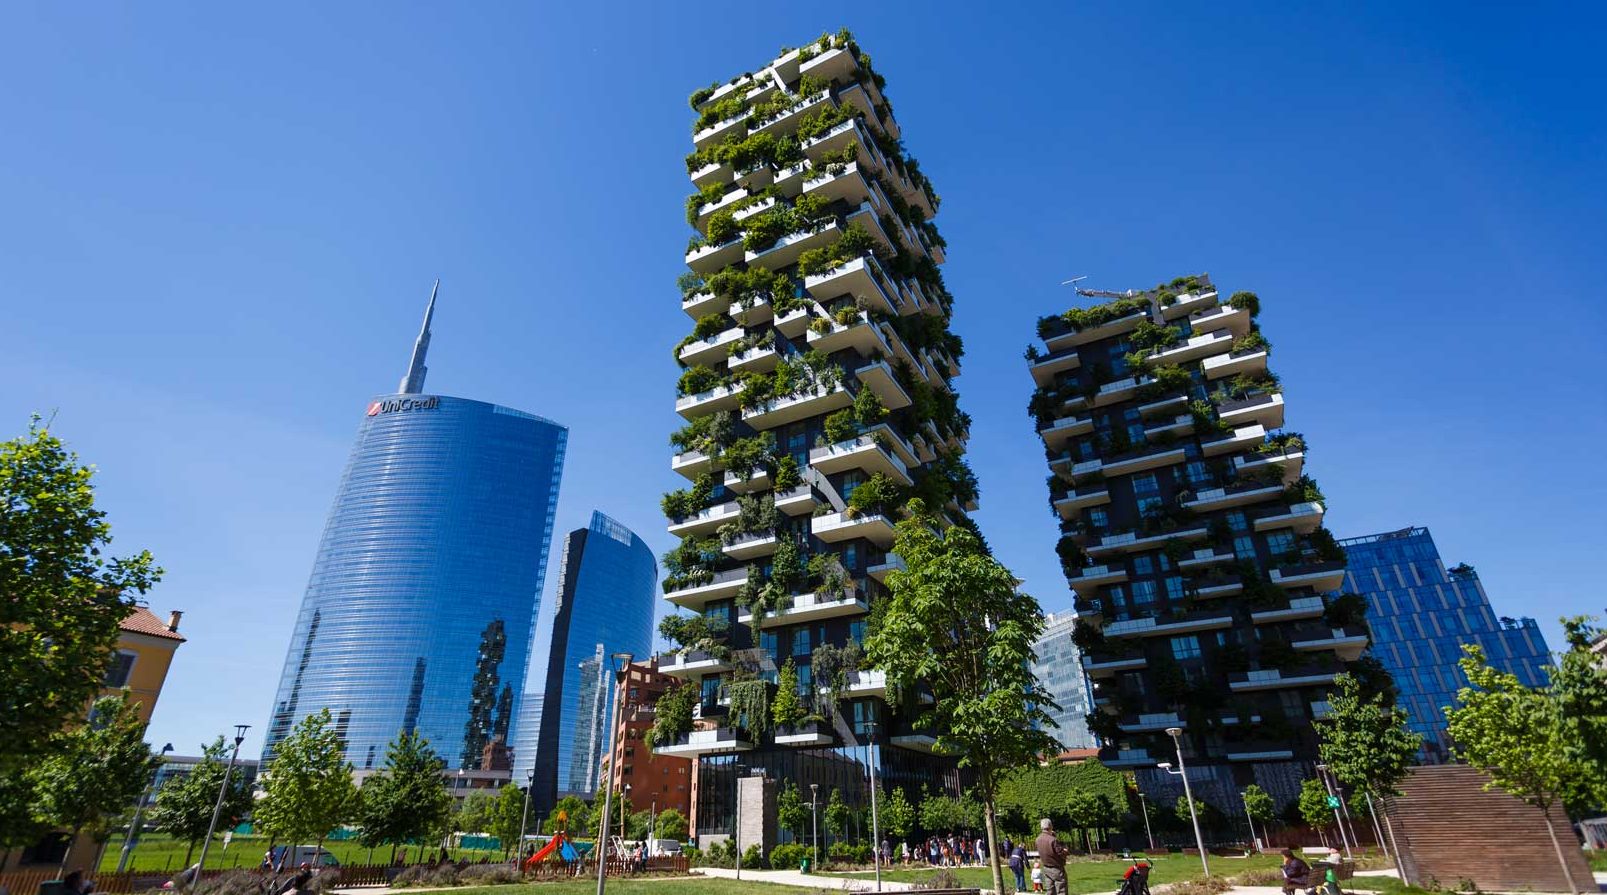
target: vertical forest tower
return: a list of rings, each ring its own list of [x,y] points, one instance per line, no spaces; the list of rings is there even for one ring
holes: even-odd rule
[[[666,557],[665,598],[689,613],[670,617],[663,632],[679,648],[659,668],[692,684],[659,701],[656,749],[698,761],[692,826],[699,837],[731,835],[738,777],[761,775],[809,795],[809,783],[856,806],[866,801],[867,762],[875,762],[884,789],[956,789],[953,763],[931,754],[934,737],[910,726],[919,694],[890,695],[882,673],[860,668],[860,645],[898,557],[890,552],[902,506],[916,496],[958,525],[975,506],[976,482],[962,458],[969,425],[951,386],[963,348],[949,329],[951,300],[939,271],[945,245],[932,223],[939,199],[903,145],[881,78],[847,31],[783,53],[760,68],[692,94],[694,150],[686,164],[696,191],[687,201],[686,218],[696,232],[686,250],[680,305],[695,325],[673,350],[681,369],[676,409],[686,424],[672,435],[672,468],[689,486],[664,497],[664,512],[681,544]]]

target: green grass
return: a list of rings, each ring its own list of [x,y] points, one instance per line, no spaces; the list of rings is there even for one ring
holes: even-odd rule
[[[1586,858],[1592,870],[1596,872],[1607,872],[1607,849],[1585,850]]]
[[[784,895],[817,891],[769,883],[741,881],[703,877],[692,878],[635,880],[631,879],[609,878],[607,891],[619,895]],[[443,893],[421,893],[421,895],[595,895],[596,881],[592,878],[584,880],[570,880],[519,885],[455,888]]]
[[[136,870],[169,870],[175,873],[186,866],[184,862],[188,845],[161,834],[148,834],[137,843],[133,851],[130,868]],[[207,868],[256,867],[268,848],[268,838],[235,835],[226,851],[219,836],[213,841],[207,856]],[[360,846],[354,840],[336,841],[325,840],[324,847],[344,865],[357,865],[375,862],[386,863],[390,857],[390,847],[375,848],[371,862],[369,850]],[[120,836],[108,841],[99,868],[100,872],[111,872],[116,869],[122,844]],[[477,862],[484,856],[499,861],[502,857],[500,851],[465,849],[451,849],[453,859]],[[408,853],[410,863],[416,861],[418,848],[410,845]],[[191,863],[200,858],[198,845],[191,857]]]
[[[1070,895],[1093,895],[1097,893],[1113,893],[1119,888],[1122,874],[1130,862],[1122,860],[1079,860],[1067,864],[1067,882]],[[1154,865],[1150,877],[1150,887],[1204,877],[1199,857],[1179,855],[1151,856]],[[1214,874],[1233,875],[1252,869],[1276,869],[1282,860],[1275,855],[1261,855],[1248,858],[1210,858]],[[991,872],[986,866],[952,869],[962,887],[992,888]],[[929,867],[916,870],[895,869],[883,871],[883,879],[902,882],[924,882],[937,872]],[[842,875],[858,878],[874,878],[874,872],[855,872]],[[1007,890],[1013,887],[1013,876],[1006,867],[1004,874]]]

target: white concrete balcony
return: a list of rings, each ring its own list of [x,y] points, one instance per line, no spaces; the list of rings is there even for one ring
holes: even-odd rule
[[[738,326],[726,330],[706,339],[693,342],[686,345],[680,350],[678,356],[682,363],[688,365],[700,365],[714,367],[724,362],[729,354],[731,344],[742,338],[745,334],[742,327]]]
[[[1182,507],[1198,512],[1213,511],[1252,504],[1272,499],[1282,493],[1283,488],[1280,484],[1271,486],[1204,489],[1196,492],[1193,498],[1181,503]]]
[[[880,473],[904,486],[912,485],[912,480],[905,464],[888,449],[879,444],[876,438],[870,435],[861,435],[855,438],[811,450],[809,455],[810,465],[821,473],[829,475],[856,469],[863,470],[867,476]]]
[[[751,327],[771,320],[773,315],[773,306],[769,300],[759,299],[744,307],[734,303],[729,305],[728,312],[732,318],[745,326]]]
[[[890,744],[909,750],[929,754],[936,752],[937,738],[927,733],[904,733],[890,736]]]
[[[1294,758],[1293,750],[1275,748],[1268,746],[1262,747],[1241,745],[1228,747],[1225,751],[1225,757],[1230,761],[1261,761],[1288,760]]]
[[[801,63],[799,67],[799,74],[818,78],[829,83],[833,81],[846,81],[852,78],[858,67],[857,62],[847,48],[833,48],[821,53],[813,58]]]
[[[829,221],[811,229],[795,232],[782,237],[773,245],[761,251],[744,251],[743,258],[750,267],[761,267],[771,270],[779,270],[795,263],[803,252],[829,245],[841,235],[843,229],[836,221]]]
[[[771,372],[779,363],[779,354],[774,345],[768,346],[756,345],[743,352],[730,355],[726,367],[733,372],[753,371],[758,372]]]
[[[814,722],[791,727],[779,725],[775,728],[772,737],[774,743],[779,746],[798,747],[821,746],[829,745],[835,742],[835,738],[832,734],[830,725],[823,722]]]
[[[873,391],[886,409],[890,411],[900,410],[911,405],[913,401],[900,385],[889,364],[885,362],[878,362],[859,367],[854,372],[861,383]]]
[[[706,231],[708,220],[712,215],[721,210],[729,208],[752,195],[747,189],[737,188],[726,193],[717,201],[700,205],[697,211],[695,225],[696,229],[700,232]]]
[[[1097,471],[1108,477],[1131,474],[1182,463],[1187,459],[1183,447],[1174,448],[1152,449],[1147,452],[1110,461],[1102,459],[1078,463],[1073,466],[1073,474],[1079,478]]]
[[[1251,423],[1260,425],[1267,429],[1277,429],[1284,425],[1284,397],[1280,394],[1274,393],[1244,399],[1225,402],[1217,409],[1219,419],[1228,425],[1237,426]]]
[[[1237,561],[1236,555],[1230,551],[1218,553],[1213,547],[1194,549],[1191,555],[1184,558],[1177,563],[1179,569],[1186,570],[1205,568],[1214,565]]]
[[[695,147],[701,149],[719,142],[732,135],[740,135],[745,133],[748,120],[752,114],[748,111],[744,111],[730,118],[716,122],[694,134],[693,141]]]
[[[1073,588],[1090,588],[1102,585],[1126,582],[1128,574],[1124,566],[1120,565],[1091,565],[1078,570],[1075,574],[1067,577],[1067,584]]]
[[[1108,767],[1119,767],[1128,768],[1147,767],[1152,768],[1156,765],[1158,760],[1145,749],[1121,749],[1112,758],[1101,757],[1099,762]]]
[[[735,409],[738,405],[739,390],[736,386],[724,385],[708,391],[678,398],[676,402],[676,412],[684,418],[690,419],[718,411]]]
[[[696,106],[697,111],[702,111],[712,104],[738,91],[745,91],[752,90],[756,82],[756,77],[752,74],[747,74],[727,83],[718,86]],[[758,77],[766,77],[765,73],[761,71]]]
[[[1359,658],[1369,644],[1369,638],[1365,631],[1358,628],[1325,628],[1319,631],[1305,631],[1297,633],[1291,640],[1290,644],[1294,649],[1304,651],[1333,651],[1340,660],[1353,661]]]
[[[1045,345],[1052,351],[1083,345],[1132,331],[1140,322],[1150,319],[1148,311],[1140,310],[1126,316],[1078,331],[1070,331],[1045,338]]]
[[[896,571],[903,571],[907,568],[901,557],[894,553],[888,553],[884,562],[867,567],[867,575],[877,581],[887,585],[889,573]]]
[[[863,429],[861,435],[877,437],[884,449],[891,450],[893,456],[903,462],[906,468],[919,465],[921,461],[914,446],[899,432],[887,423],[883,422]]]
[[[1139,405],[1137,409],[1143,418],[1148,419],[1164,413],[1175,416],[1188,410],[1189,398],[1187,394],[1175,394],[1145,404]]]
[[[1309,587],[1318,592],[1329,592],[1337,590],[1342,587],[1346,573],[1346,564],[1342,562],[1323,562],[1302,564],[1273,569],[1269,575],[1271,582],[1285,588],[1296,588]]]
[[[739,752],[752,750],[755,746],[746,732],[729,728],[720,728],[712,730],[693,731],[677,739],[674,743],[653,748],[654,755],[672,756],[693,759],[703,755]]]
[[[1320,502],[1308,501],[1289,506],[1286,512],[1255,518],[1254,526],[1256,531],[1266,531],[1284,527],[1288,527],[1300,534],[1308,534],[1321,525],[1325,509]]]
[[[811,531],[815,536],[828,543],[836,543],[859,538],[864,538],[885,549],[893,543],[895,532],[892,522],[882,514],[862,514],[850,517],[846,511],[817,516],[811,518]]]
[[[690,480],[694,480],[698,477],[712,468],[713,460],[708,454],[697,451],[690,451],[676,454],[672,456],[672,470]]]
[[[742,238],[739,236],[719,245],[707,244],[694,248],[686,254],[685,261],[688,267],[705,277],[711,275],[743,258]]]
[[[887,694],[886,672],[879,670],[861,670],[850,672],[846,675],[846,683],[841,693],[835,694],[840,698],[855,698],[871,696],[885,699]],[[830,691],[823,687],[818,689],[823,695]]]
[[[1144,433],[1147,438],[1154,438],[1164,435],[1170,435],[1178,437],[1193,431],[1194,420],[1191,415],[1185,414],[1163,419],[1146,426]]]
[[[1142,656],[1135,656],[1096,661],[1084,661],[1084,669],[1088,676],[1097,678],[1112,677],[1123,671],[1141,670],[1147,667],[1147,659]]]
[[[1130,399],[1134,394],[1140,385],[1150,381],[1148,377],[1131,376],[1106,383],[1100,385],[1092,400],[1093,406],[1098,407],[1106,406]]]
[[[1255,670],[1230,676],[1230,689],[1234,692],[1240,692],[1322,685],[1332,685],[1336,676],[1336,672],[1328,671],[1313,671],[1309,673],[1302,673],[1298,671],[1288,673],[1278,670]]]
[[[777,493],[775,497],[776,508],[790,516],[803,516],[812,514],[820,503],[812,486],[805,482],[785,492]]]
[[[863,228],[881,248],[884,257],[891,257],[897,252],[897,246],[883,228],[880,219],[881,212],[875,209],[868,203],[864,203],[856,210],[848,214],[844,220],[847,226],[857,225]]]
[[[1080,353],[1074,348],[1049,353],[1029,363],[1029,371],[1036,385],[1041,388],[1049,387],[1057,374],[1078,368],[1080,364]]]
[[[812,321],[806,336],[807,345],[829,355],[851,347],[862,356],[869,356],[879,350],[884,356],[892,354],[893,350],[877,325],[870,320],[868,313],[860,312],[848,323],[839,323],[834,317],[819,317]]]
[[[1203,525],[1194,528],[1141,537],[1134,531],[1107,535],[1101,538],[1098,544],[1089,547],[1087,551],[1090,555],[1124,552],[1139,552],[1152,549],[1160,549],[1168,540],[1177,539],[1186,541],[1190,539],[1203,539],[1207,534],[1207,528]]]
[[[801,161],[791,166],[773,170],[770,185],[774,187],[789,198],[794,198],[801,192],[802,186],[812,169],[807,161]]]
[[[1078,489],[1071,489],[1062,497],[1054,501],[1053,507],[1063,520],[1074,519],[1080,511],[1089,507],[1107,504],[1111,501],[1108,489],[1102,485]]]
[[[1207,578],[1189,588],[1188,595],[1200,599],[1218,598],[1237,595],[1243,592],[1243,581],[1237,576],[1228,576],[1217,578]]]
[[[690,535],[705,536],[713,532],[726,522],[736,519],[739,514],[737,501],[730,501],[725,503],[709,507],[680,521],[671,523],[668,527],[668,533],[680,537],[685,537]]]
[[[735,173],[729,164],[718,162],[713,162],[689,173],[690,180],[700,189],[711,184],[729,182]]]
[[[1093,431],[1094,425],[1092,416],[1066,416],[1056,420],[1052,425],[1038,431],[1047,448],[1054,450],[1062,449],[1074,436],[1089,434]]]
[[[810,275],[805,278],[805,288],[810,296],[823,303],[842,297],[851,297],[859,303],[891,315],[899,314],[902,299],[886,285],[891,282],[873,256],[862,256],[823,273]]]
[[[741,590],[748,580],[747,570],[743,568],[716,573],[708,583],[685,587],[665,593],[665,599],[675,605],[695,611],[700,611],[711,601],[733,597]]]
[[[875,145],[874,141],[861,127],[857,118],[840,123],[824,133],[802,143],[802,151],[811,162],[818,165],[826,156],[839,153],[850,144],[857,144],[860,163],[869,162]]]
[[[1267,368],[1268,351],[1264,350],[1224,354],[1208,357],[1202,362],[1202,368],[1207,378],[1212,380],[1244,374],[1265,372]]]
[[[1233,616],[1223,611],[1170,620],[1151,618],[1130,619],[1106,624],[1103,629],[1106,638],[1169,636],[1211,630],[1222,630],[1232,627]]]
[[[722,546],[722,552],[731,558],[745,561],[775,554],[779,544],[778,538],[773,532],[739,534]]]
[[[728,300],[716,296],[710,291],[700,291],[682,301],[682,309],[688,316],[696,320],[713,313],[721,313],[727,310],[730,304]]]
[[[1325,604],[1321,597],[1311,596],[1293,598],[1283,607],[1256,611],[1251,614],[1252,622],[1256,624],[1274,623],[1322,617],[1325,610]]]
[[[793,595],[791,605],[785,609],[767,614],[759,621],[761,629],[818,621],[834,618],[858,616],[870,613],[868,603],[857,596],[843,597],[839,595],[825,597],[812,593]],[[738,616],[738,624],[752,625],[752,616],[748,612]]]
[[[1208,287],[1179,295],[1173,303],[1162,307],[1161,311],[1163,318],[1169,321],[1178,319],[1182,317],[1208,308],[1216,302],[1218,294],[1215,289]]]
[[[868,202],[878,206],[883,200],[876,194],[860,169],[858,162],[847,164],[841,173],[834,174],[817,169],[811,177],[804,182],[802,189],[803,195],[816,195],[832,201],[843,201],[855,206]]]
[[[757,429],[769,429],[852,405],[852,396],[843,384],[839,383],[830,389],[822,388],[807,390],[800,395],[768,402],[762,406],[742,411],[742,420]]]
[[[804,116],[824,106],[837,104],[828,91],[809,97],[805,97],[779,112],[761,121],[748,121],[748,130],[750,134],[768,133],[778,136],[796,129],[799,120]]]
[[[1225,329],[1193,336],[1183,342],[1153,354],[1151,358],[1154,362],[1164,364],[1175,364],[1188,362],[1227,351],[1231,346],[1235,336]]]
[[[661,657],[659,672],[682,678],[697,678],[707,674],[716,674],[731,670],[732,666],[725,660],[700,651],[683,651],[668,657]]]
[[[1234,466],[1237,473],[1242,475],[1272,468],[1282,469],[1282,480],[1286,486],[1296,482],[1302,474],[1304,451],[1295,451],[1283,454],[1267,454],[1253,453],[1234,458]]]
[[[1258,424],[1236,428],[1230,433],[1207,440],[1201,440],[1201,452],[1206,456],[1218,456],[1248,449],[1264,443],[1266,434],[1264,427]]]
[[[1170,727],[1187,727],[1181,716],[1174,712],[1165,713],[1142,713],[1122,720],[1118,725],[1121,730],[1127,732],[1143,732],[1162,731]]]
[[[1223,305],[1197,312],[1190,316],[1190,324],[1197,331],[1213,331],[1226,328],[1236,336],[1244,336],[1250,331],[1251,319],[1248,312]]]

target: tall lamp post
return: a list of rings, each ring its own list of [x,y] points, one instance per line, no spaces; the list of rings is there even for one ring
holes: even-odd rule
[[[1143,815],[1146,831],[1146,835],[1149,843],[1149,849],[1153,852],[1156,848],[1151,828],[1147,805],[1143,792],[1140,790],[1138,794],[1141,804],[1141,812]]]
[[[1254,851],[1259,852],[1260,850],[1257,844],[1257,839],[1254,824],[1247,801],[1244,802],[1247,821],[1249,828],[1251,846]]]
[[[613,787],[613,766],[605,777],[605,803],[602,815],[601,828],[596,848],[598,855],[597,895],[604,895],[605,887],[608,829],[609,828]],[[626,672],[634,657],[630,652],[621,652],[611,655],[617,671],[614,690],[614,698],[616,713],[619,708],[619,698],[621,685]],[[609,756],[613,756],[618,723],[610,725],[610,743]]]
[[[812,843],[812,867],[818,867],[819,863],[818,858],[818,815],[817,810],[819,785],[815,783],[810,783],[811,797]]]
[[[244,733],[251,725],[237,724],[234,745],[224,776],[206,837],[203,841],[197,872],[191,882],[192,886],[200,881],[201,873],[204,868],[210,842],[215,832],[234,766],[242,743],[245,737]],[[295,854],[292,847],[290,854]]]
[[[876,877],[876,891],[882,891],[882,856],[880,845],[876,770],[875,735],[878,724],[872,719],[868,722],[869,734],[869,741],[867,745],[867,762],[869,769],[870,793],[874,865]]]
[[[130,859],[132,850],[136,842],[141,821],[141,816],[144,808],[154,794],[156,779],[160,774],[161,764],[153,773],[151,782],[140,800],[136,805],[136,809],[121,851],[116,873],[124,873]],[[164,745],[160,752],[159,761],[174,750],[173,744],[169,743]]]
[[[515,865],[522,870],[523,866],[524,850],[530,800],[536,774],[533,766],[527,777],[528,784],[525,792],[518,846],[515,850]]]
[[[1337,795],[1334,788],[1330,783],[1327,773],[1329,769],[1327,764],[1319,763],[1315,766],[1326,792],[1333,806],[1333,811],[1341,840],[1344,845],[1347,859],[1353,860],[1351,845],[1351,837],[1347,835],[1345,823],[1339,806],[1343,804],[1343,799]]]
[[[1168,727],[1165,732],[1173,738],[1178,762],[1178,769],[1173,771],[1169,762],[1159,763],[1159,767],[1169,773],[1182,777],[1187,802],[1205,877],[1210,878],[1209,864],[1190,785],[1186,772],[1186,766],[1181,746],[1182,727]]]
[[[629,838],[628,823],[628,813],[630,809],[630,795],[632,788],[631,784],[627,783],[623,784],[622,796],[620,806],[621,815],[620,822],[620,835],[622,839]],[[610,774],[614,769],[610,766]],[[623,776],[622,770],[620,775]]]

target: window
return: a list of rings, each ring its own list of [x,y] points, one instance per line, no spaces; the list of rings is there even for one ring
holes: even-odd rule
[[[1233,546],[1235,555],[1240,559],[1247,560],[1255,560],[1256,554],[1253,538],[1248,536],[1240,536],[1234,538]]]
[[[762,650],[771,656],[777,656],[778,639],[777,634],[773,631],[763,631],[760,636],[760,646]]]
[[[1184,595],[1184,585],[1182,576],[1172,575],[1165,578],[1165,585],[1166,595],[1169,600],[1176,601],[1182,599]]]
[[[1272,533],[1267,536],[1267,548],[1270,555],[1275,558],[1281,558],[1288,554],[1295,554],[1297,550],[1296,540],[1292,531],[1283,530]]]
[[[1112,585],[1107,588],[1106,594],[1110,599],[1113,607],[1120,609],[1125,609],[1126,605],[1126,588],[1122,585]]]
[[[1226,520],[1231,532],[1245,532],[1249,530],[1248,520],[1243,512],[1238,510],[1233,510],[1226,514]]]
[[[812,666],[807,664],[796,666],[798,685],[798,691],[800,695],[807,695],[812,689]]]
[[[856,644],[863,645],[866,632],[866,621],[863,619],[857,619],[849,622],[849,639]]]
[[[1088,511],[1088,516],[1089,528],[1096,533],[1103,533],[1108,530],[1108,513],[1103,507],[1097,507]]]
[[[1213,483],[1213,478],[1206,464],[1199,460],[1190,460],[1186,466],[1186,477],[1189,484],[1198,488]]]
[[[1133,476],[1131,480],[1134,494],[1140,497],[1151,496],[1159,494],[1158,480],[1152,472]]]
[[[813,647],[811,642],[810,631],[808,627],[798,628],[794,633],[792,654],[795,656],[806,656],[812,653]]]
[[[721,680],[718,676],[705,676],[701,683],[700,696],[703,706],[710,707],[717,706]]]
[[[849,570],[860,570],[860,548],[858,543],[851,543],[846,546],[841,555],[840,560],[843,566]]]
[[[1147,440],[1145,432],[1145,427],[1136,408],[1131,408],[1125,412],[1124,417],[1128,439],[1135,446],[1146,444]],[[1154,478],[1152,474],[1149,478],[1153,481]]]
[[[1171,647],[1173,658],[1180,661],[1201,658],[1202,653],[1197,637],[1189,635],[1170,638]]]
[[[1133,575],[1149,575],[1154,573],[1154,561],[1151,555],[1142,555],[1134,558],[1133,563]]]
[[[108,688],[121,688],[128,684],[137,655],[129,651],[119,650],[113,657],[102,684]]]
[[[1288,718],[1299,719],[1304,717],[1306,712],[1306,706],[1300,692],[1292,690],[1283,690],[1279,692],[1281,707],[1284,715]]]
[[[1132,593],[1135,609],[1144,610],[1153,610],[1157,589],[1156,582],[1152,580],[1132,581]]]
[[[846,473],[839,489],[841,495],[845,501],[849,499],[856,488],[864,482],[864,474],[857,470]]]
[[[1137,506],[1140,516],[1147,519],[1152,515],[1152,511],[1157,511],[1163,509],[1163,499],[1157,496],[1152,497],[1142,497],[1137,500]]]

